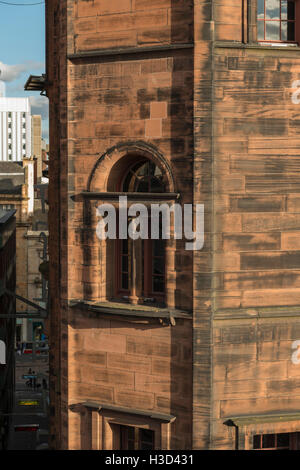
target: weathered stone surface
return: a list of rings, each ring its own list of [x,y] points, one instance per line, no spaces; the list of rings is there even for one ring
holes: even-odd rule
[[[70,405],[89,400],[112,405],[176,415],[176,423],[166,430],[157,422],[155,429],[165,449],[235,449],[234,432],[223,425],[226,418],[297,410],[300,393],[299,372],[291,360],[293,342],[299,340],[300,266],[299,170],[300,140],[298,136],[299,112],[291,100],[293,80],[299,79],[300,63],[297,47],[277,47],[256,44],[256,3],[243,0],[77,0],[47,1],[47,91],[50,101],[50,234],[51,366],[52,446],[58,448],[81,449],[83,436],[100,449],[107,444],[84,424],[85,417],[71,410]],[[188,252],[180,240],[167,242],[166,305],[190,313],[191,319],[176,319],[173,326],[146,320],[141,323],[114,315],[103,318],[87,309],[69,308],[70,299],[107,302],[115,299],[115,253],[113,244],[99,241],[96,236],[95,200],[89,207],[78,197],[83,190],[102,192],[117,191],[125,172],[136,157],[148,158],[148,148],[153,150],[151,157],[169,177],[169,190],[180,194],[179,203],[205,204],[205,241],[203,250]],[[266,433],[300,431],[299,424],[273,422]],[[248,428],[240,434],[240,446],[251,449],[250,435],[253,429]],[[265,433],[266,425],[256,430]],[[134,426],[132,416],[126,423]]]

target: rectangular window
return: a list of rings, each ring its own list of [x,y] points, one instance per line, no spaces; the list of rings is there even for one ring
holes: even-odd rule
[[[122,245],[121,256],[121,289],[127,291],[129,288],[129,260],[128,243],[128,239],[120,241]]]
[[[266,434],[254,435],[253,440],[253,449],[256,450],[296,450],[299,448],[300,440],[300,433],[295,432],[295,433]]]
[[[154,442],[155,435],[154,431],[148,429],[144,429],[131,426],[120,426],[120,450],[154,450]]]
[[[163,302],[165,290],[165,240],[159,239],[150,240],[150,233],[151,221],[150,218],[148,222],[149,234],[149,239],[133,241],[132,239],[118,240],[116,246],[117,253],[116,260],[116,271],[117,275],[116,284],[116,296],[124,299],[132,294],[133,289],[139,298],[143,299],[143,302]]]
[[[258,41],[281,42],[296,42],[296,0],[258,0],[257,5],[257,33]]]
[[[10,204],[2,205],[1,203],[0,208],[1,209],[4,211],[9,211],[14,209],[15,208],[14,205]]]

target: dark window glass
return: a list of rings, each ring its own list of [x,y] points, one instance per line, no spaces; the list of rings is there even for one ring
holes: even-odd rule
[[[128,239],[124,239],[126,240],[122,240],[122,244],[123,254],[128,254]]]
[[[164,263],[162,258],[160,257],[156,257],[155,259],[154,257],[153,267],[154,275],[158,274],[159,275],[163,275],[164,273]]]
[[[288,20],[295,20],[295,2],[293,1],[289,1],[288,4]]]
[[[165,184],[163,180],[163,176],[161,171],[159,167],[152,162],[147,161],[145,162],[141,162],[132,167],[129,171],[124,180],[123,184],[122,191],[127,192],[165,192]]]
[[[128,290],[129,286],[128,274],[126,273],[122,273],[122,289],[127,290]]]
[[[261,447],[261,436],[259,435],[255,435],[253,439],[253,448],[256,449],[260,449]]]
[[[133,427],[128,427],[128,438],[127,436],[128,442],[128,450],[134,450],[135,448],[135,431]]]
[[[120,450],[154,450],[154,439],[155,435],[154,431],[146,429],[142,429],[136,428],[132,426],[120,426]]]
[[[289,433],[282,433],[277,435],[277,447],[289,447],[290,435]]]
[[[263,439],[262,446],[264,448],[270,448],[275,447],[275,434],[265,434],[267,435],[263,435]]]
[[[164,254],[164,243],[160,240],[153,240],[154,254],[154,256],[163,256]]]
[[[288,27],[287,40],[290,41],[294,41],[295,37],[295,23],[293,22],[288,22]]]
[[[123,256],[122,261],[122,271],[124,272],[128,272],[128,261],[127,257]]]
[[[154,431],[150,430],[142,429],[140,429],[140,443],[139,450],[153,450],[154,448]]]
[[[134,427],[124,426],[120,426],[120,450],[135,450],[135,429]]]
[[[153,292],[156,293],[163,293],[164,291],[164,279],[161,277],[154,276],[153,279]]]
[[[154,293],[163,293],[165,288],[165,255],[164,257],[165,249],[165,244],[164,240],[158,239],[160,240],[153,240],[152,243],[152,289]]]
[[[253,438],[253,449],[270,450],[286,450],[290,449],[291,443],[291,439],[292,433],[281,433],[279,434],[275,434],[255,435]]]
[[[122,240],[121,245],[122,246],[121,251],[121,287],[124,291],[129,289],[129,269],[128,248],[128,240],[126,239],[127,240]]]

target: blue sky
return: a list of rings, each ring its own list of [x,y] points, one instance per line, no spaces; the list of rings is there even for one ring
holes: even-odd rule
[[[2,70],[2,77],[6,83],[6,96],[17,97],[21,97],[25,96],[30,97],[33,114],[41,114],[43,118],[43,135],[48,140],[48,101],[46,97],[41,97],[39,92],[24,92],[24,85],[27,79],[30,74],[41,74],[45,72],[45,5],[25,6],[15,6],[5,5],[0,3],[0,70]],[[34,3],[40,0],[4,0],[13,3]]]

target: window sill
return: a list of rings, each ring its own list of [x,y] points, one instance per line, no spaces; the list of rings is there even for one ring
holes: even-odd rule
[[[94,302],[81,299],[79,300],[75,299],[69,301],[69,306],[72,308],[79,308],[95,314],[101,314],[101,317],[105,317],[109,316],[122,321],[128,321],[138,323],[149,323],[158,322],[164,326],[169,325],[176,326],[176,319],[192,319],[191,313],[179,310],[143,305],[135,305],[118,302]]]
[[[180,193],[159,193],[127,192],[96,192],[84,191],[78,196],[81,198],[91,200],[106,200],[114,202],[119,200],[120,197],[127,197],[128,201],[136,200],[139,201],[150,201],[155,200],[162,201],[160,200],[167,201],[171,201],[180,199]]]
[[[213,45],[217,48],[225,48],[246,49],[250,49],[265,50],[263,49],[272,50],[295,51],[299,51],[300,47],[298,44],[280,43],[261,43],[257,42],[253,43],[246,43],[227,41],[216,41]]]

